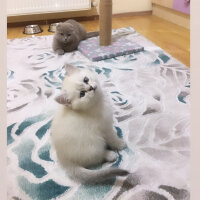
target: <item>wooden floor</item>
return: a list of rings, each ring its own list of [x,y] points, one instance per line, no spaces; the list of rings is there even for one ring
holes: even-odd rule
[[[112,23],[113,28],[132,27],[138,32],[164,50],[169,53],[174,57],[179,60],[187,66],[190,67],[190,31],[184,28],[152,15],[147,15],[145,16],[140,16],[118,17],[114,17]],[[23,26],[21,27],[8,27],[7,31],[7,35],[8,39],[24,37],[32,37],[23,34]],[[98,20],[93,20],[89,21],[82,21],[79,23],[83,24],[87,31],[94,31],[99,29]],[[45,35],[49,35],[53,33],[48,32],[48,25],[41,25],[43,32],[34,36]]]

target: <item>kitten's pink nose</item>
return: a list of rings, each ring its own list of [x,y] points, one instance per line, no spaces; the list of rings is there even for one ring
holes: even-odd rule
[[[97,87],[98,86],[90,86],[89,91],[94,90],[95,91]]]

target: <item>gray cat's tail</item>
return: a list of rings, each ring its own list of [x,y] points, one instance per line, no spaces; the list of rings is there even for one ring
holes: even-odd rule
[[[82,183],[98,183],[108,179],[112,178],[116,176],[125,176],[129,174],[130,173],[126,170],[121,169],[117,168],[110,168],[106,169],[92,170],[88,169],[78,166],[71,168],[70,173],[71,178],[72,178]]]
[[[86,38],[89,38],[99,36],[99,31],[96,31],[92,32],[87,32]]]

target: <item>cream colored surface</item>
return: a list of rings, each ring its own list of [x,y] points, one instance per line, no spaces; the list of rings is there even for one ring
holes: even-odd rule
[[[152,10],[152,5],[151,0],[122,0],[124,1],[120,0],[113,0],[113,14],[123,13],[130,12],[134,12],[147,11]]]
[[[0,11],[0,25],[1,29],[0,34],[0,81],[0,89],[1,93],[0,98],[0,137],[1,135],[0,144],[0,194],[0,199],[7,199],[7,148],[7,126],[6,128],[7,120],[7,100],[6,102],[7,95],[6,91],[7,87],[6,83],[7,75],[6,61],[7,57],[6,52],[6,42],[7,44],[6,37],[6,8],[5,10],[6,5],[6,1],[2,1],[4,2],[1,2]]]
[[[45,20],[50,19],[70,18],[75,17],[79,17],[90,16],[99,15],[99,6],[100,0],[92,0],[97,2],[97,7],[92,7],[92,9],[91,10],[81,11],[67,12],[55,13],[51,13],[32,15],[21,16],[9,17],[7,19],[8,23],[16,22],[29,21]],[[113,14],[123,13],[132,12],[136,12],[151,11],[152,9],[152,7],[151,0],[122,0],[113,0]]]
[[[199,200],[199,193],[200,167],[200,136],[199,132],[200,128],[200,122],[199,118],[200,112],[200,94],[199,90],[200,86],[200,70],[199,59],[200,53],[199,55],[200,40],[199,35],[200,37],[200,10],[199,12],[200,5],[200,1],[198,0],[194,0],[191,4],[191,48],[192,52],[191,59],[191,93],[191,153],[191,163],[190,161],[191,167],[190,173],[191,177],[191,200]]]
[[[152,3],[166,7],[171,8],[173,7],[173,0],[152,0]]]
[[[160,17],[169,21],[176,24],[188,29],[190,29],[190,16],[173,10],[168,8],[163,7],[155,4],[153,4],[153,15]]]

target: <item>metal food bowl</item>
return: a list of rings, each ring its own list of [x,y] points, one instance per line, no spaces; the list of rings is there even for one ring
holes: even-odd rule
[[[40,33],[43,31],[40,27],[39,25],[27,25],[26,27],[25,25],[24,32],[22,33],[29,35]]]
[[[53,23],[49,25],[49,29],[47,30],[50,32],[54,32],[52,33],[56,32],[56,26],[60,23]]]

